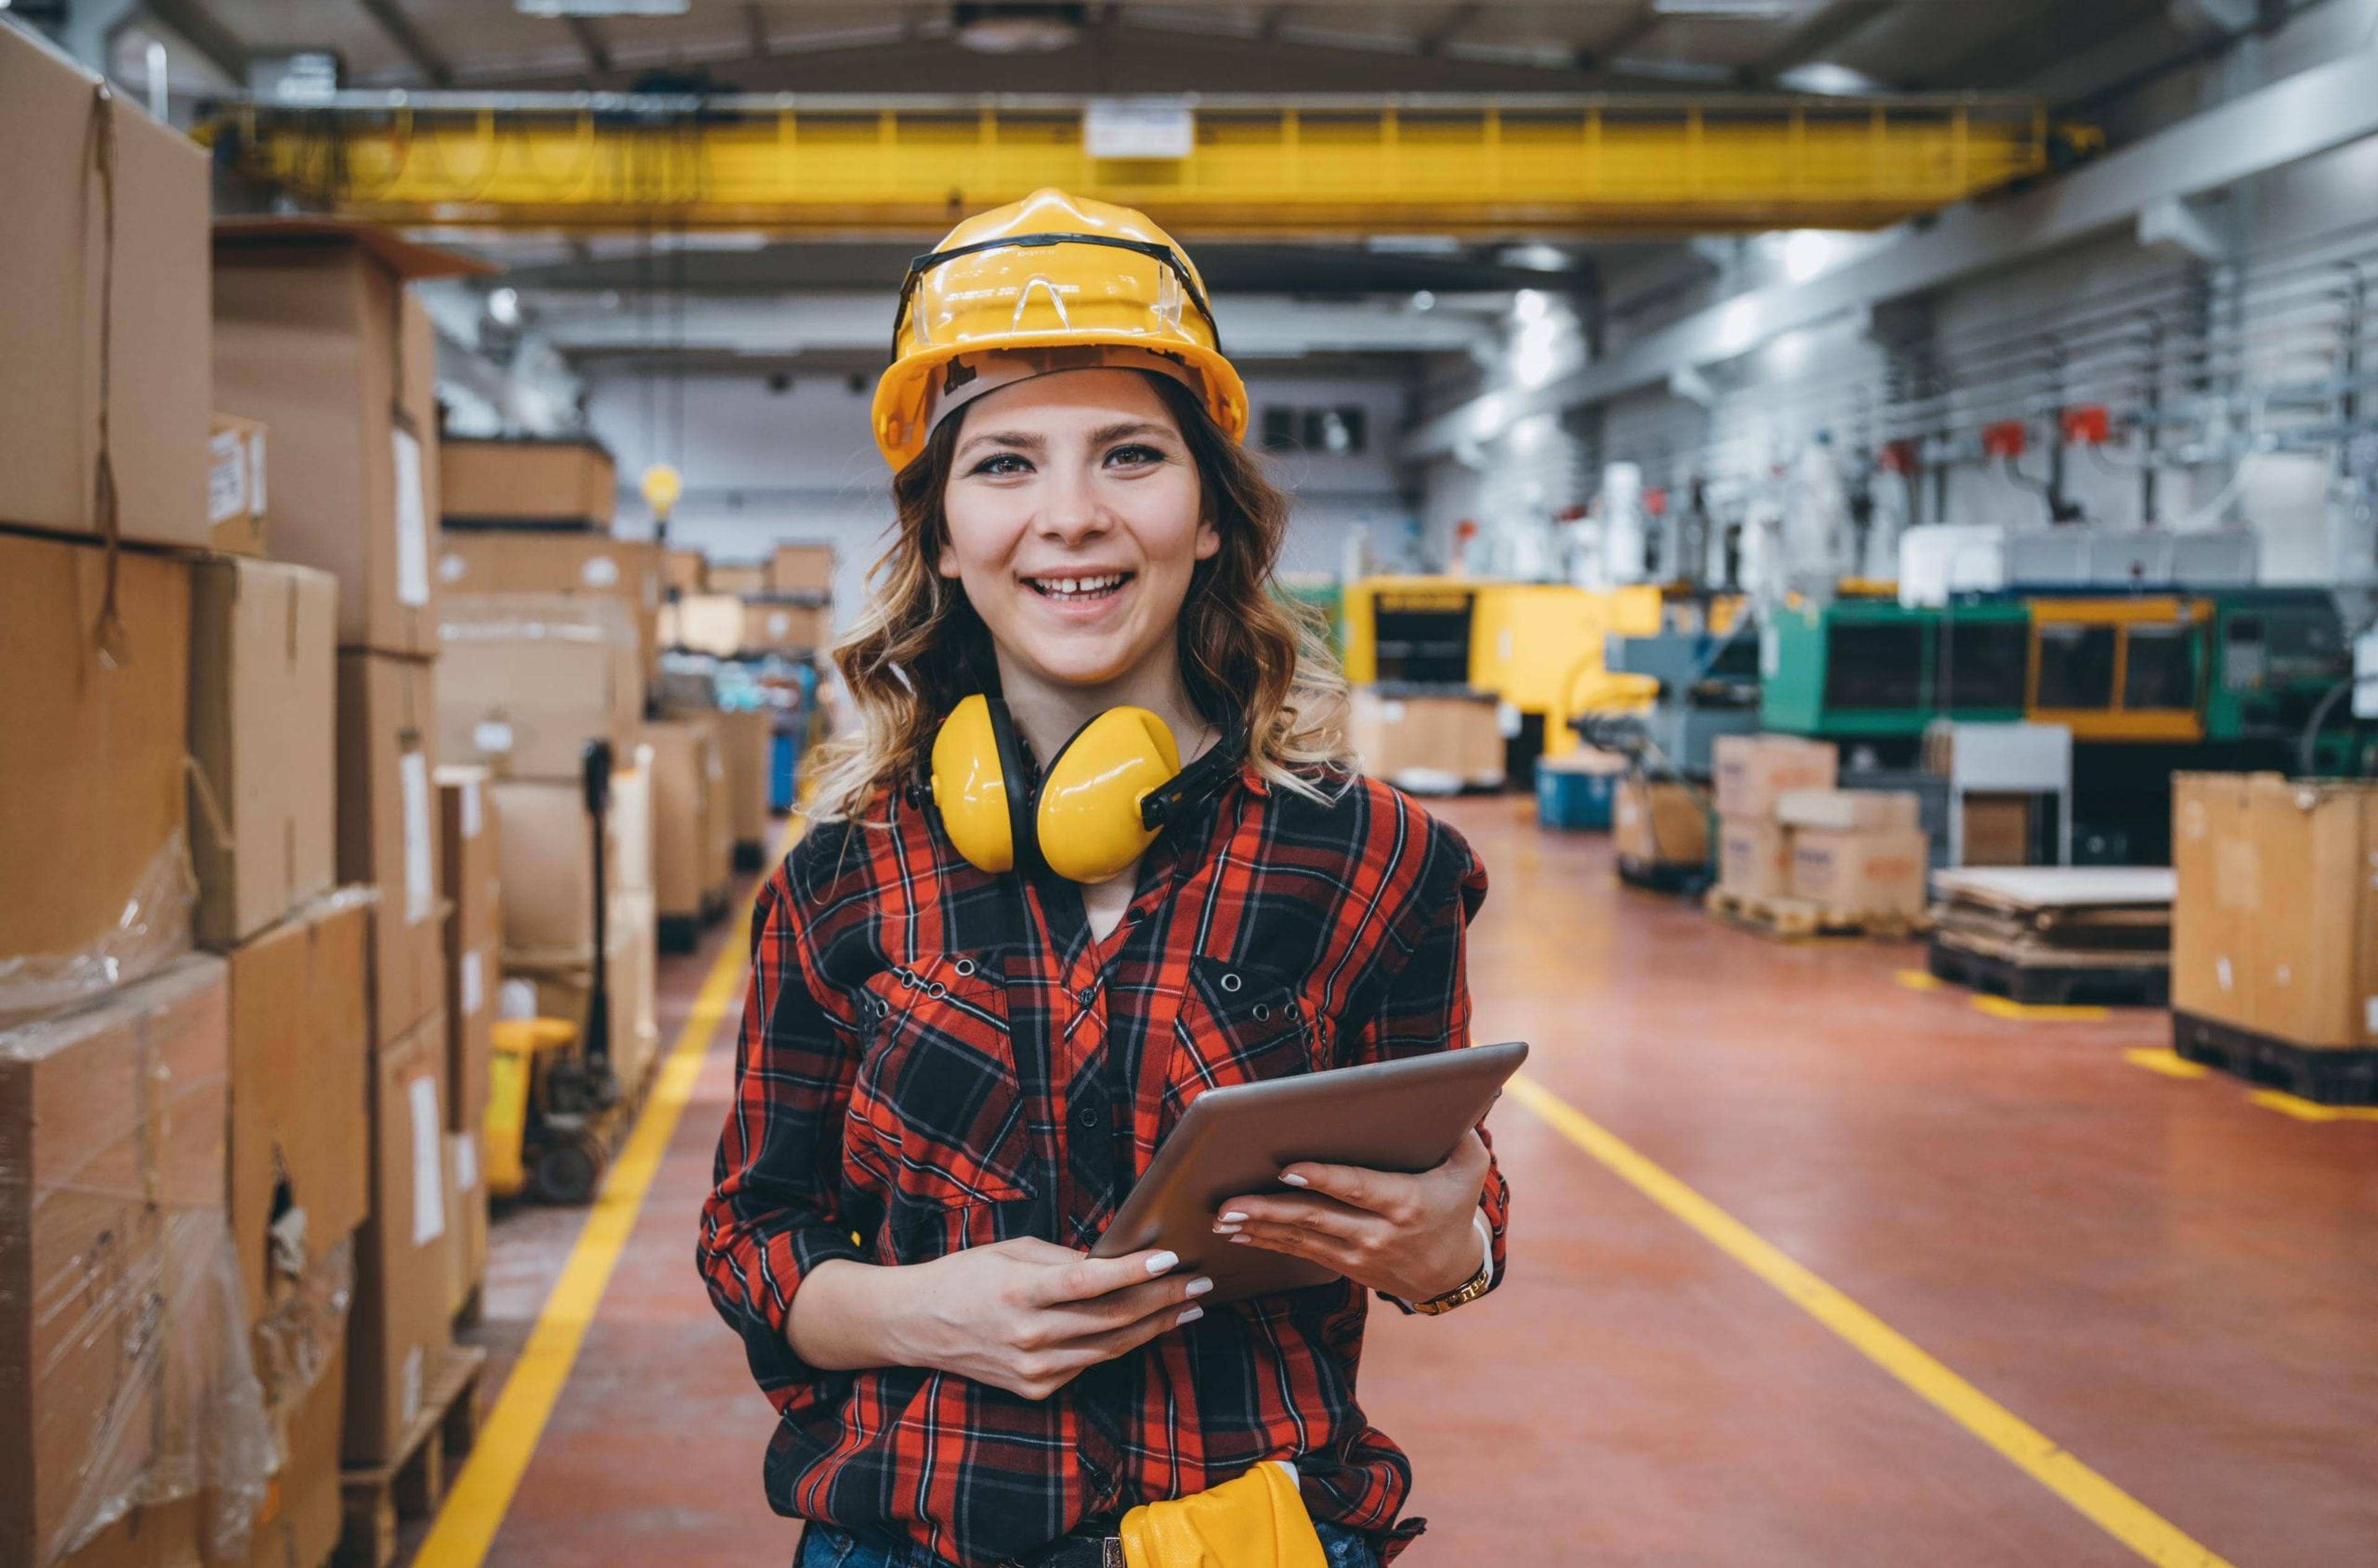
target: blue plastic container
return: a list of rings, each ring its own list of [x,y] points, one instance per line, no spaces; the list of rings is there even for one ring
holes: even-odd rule
[[[1570,831],[1607,831],[1611,827],[1615,791],[1623,774],[1615,772],[1561,768],[1553,761],[1539,762],[1535,775],[1539,826],[1549,830]]]
[[[796,737],[788,733],[780,730],[772,736],[770,776],[771,807],[777,813],[790,812],[795,803],[797,767],[799,750]]]

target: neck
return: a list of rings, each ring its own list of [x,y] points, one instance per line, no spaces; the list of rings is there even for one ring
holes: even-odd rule
[[[1002,688],[1010,714],[1036,759],[1044,766],[1082,724],[1111,708],[1126,705],[1146,708],[1160,717],[1175,737],[1184,765],[1214,741],[1214,731],[1197,713],[1187,694],[1176,652],[1169,640],[1148,661],[1111,680],[1095,685],[1078,685],[1051,679],[1003,650],[998,652]]]

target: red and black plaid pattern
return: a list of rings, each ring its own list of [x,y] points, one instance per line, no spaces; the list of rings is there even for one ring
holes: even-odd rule
[[[1406,1456],[1365,1420],[1354,1393],[1367,1300],[1348,1282],[1210,1309],[1204,1320],[1088,1371],[1044,1403],[929,1370],[821,1372],[793,1356],[784,1333],[791,1299],[808,1271],[833,1257],[909,1265],[969,1246],[1029,1236],[1087,1249],[1190,1101],[1213,1086],[1457,1047],[1470,1035],[1463,933],[1486,888],[1483,870],[1463,840],[1384,784],[1330,773],[1326,803],[1271,787],[1251,771],[1159,842],[1126,920],[1103,943],[1091,938],[1078,890],[1058,880],[980,873],[956,856],[929,806],[895,796],[885,827],[823,826],[809,834],[762,891],[735,1087],[698,1248],[705,1282],[780,1416],[765,1470],[777,1511],[920,1545],[971,1568],[1032,1553],[1083,1519],[1207,1489],[1270,1456],[1296,1459],[1315,1517],[1383,1534],[1393,1528],[1411,1485]],[[1496,1170],[1483,1197],[1500,1273],[1508,1191]]]

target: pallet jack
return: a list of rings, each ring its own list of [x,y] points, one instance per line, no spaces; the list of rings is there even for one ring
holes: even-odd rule
[[[554,1204],[582,1204],[592,1201],[607,1168],[624,1095],[612,1064],[607,966],[607,835],[613,761],[608,741],[589,742],[582,756],[582,784],[592,837],[593,959],[584,1024],[554,1018],[499,1020],[493,1026],[489,1100],[485,1121],[486,1168],[492,1196],[529,1195]]]

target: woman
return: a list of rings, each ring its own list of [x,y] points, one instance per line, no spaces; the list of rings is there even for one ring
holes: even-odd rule
[[[1499,1277],[1507,1194],[1482,1133],[1423,1176],[1296,1166],[1216,1217],[1232,1241],[1321,1262],[1342,1281],[1207,1310],[1171,1253],[1086,1257],[1188,1101],[1213,1085],[1459,1047],[1468,1035],[1463,935],[1485,880],[1460,838],[1343,765],[1343,684],[1306,626],[1268,592],[1287,507],[1243,449],[1244,390],[1218,347],[1197,275],[1141,214],[1047,191],[962,224],[907,280],[875,417],[895,479],[898,530],[873,599],[835,656],[863,724],[823,759],[810,832],[761,892],[736,1090],[699,1244],[707,1284],[780,1416],[765,1468],[772,1504],[810,1521],[801,1563],[847,1568],[1120,1562],[1115,1521],[1135,1504],[1206,1492],[1267,1459],[1289,1459],[1334,1566],[1375,1564],[1423,1527],[1397,1520],[1411,1483],[1403,1454],[1365,1422],[1353,1394],[1368,1289],[1424,1311],[1483,1296]],[[1164,830],[1086,871],[1083,843],[993,796],[987,827],[965,796],[967,778],[1055,773],[1083,724],[1126,705],[1159,717],[1185,764]]]

